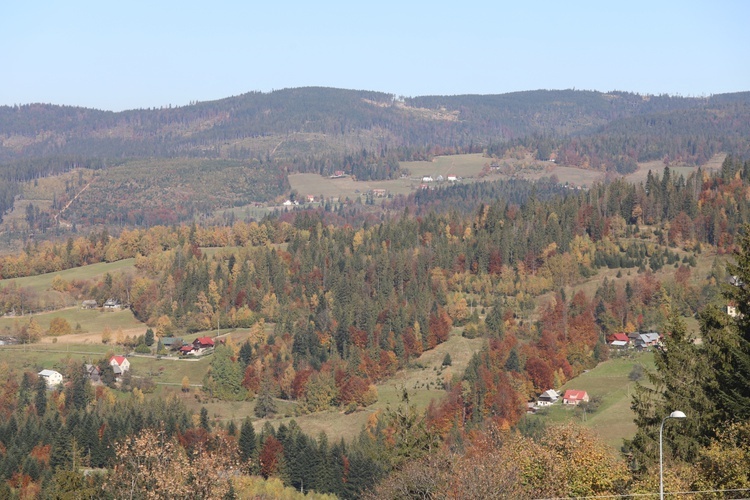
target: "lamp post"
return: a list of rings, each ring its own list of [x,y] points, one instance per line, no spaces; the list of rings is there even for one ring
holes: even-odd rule
[[[663,481],[663,430],[666,420],[671,418],[678,419],[683,419],[687,417],[683,412],[678,410],[679,411],[674,411],[664,418],[661,423],[659,435],[659,452],[660,480],[660,500],[664,500]]]

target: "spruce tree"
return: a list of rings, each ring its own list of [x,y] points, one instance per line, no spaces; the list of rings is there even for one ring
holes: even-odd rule
[[[718,404],[725,420],[747,421],[750,417],[750,355],[750,225],[745,225],[739,240],[739,249],[735,254],[735,263],[727,265],[728,274],[732,277],[731,284],[725,284],[722,291],[726,300],[736,305],[739,314],[730,320],[727,326],[713,344],[717,352],[714,365],[718,382]]]
[[[263,418],[275,414],[277,410],[271,391],[270,382],[271,381],[265,380],[256,399],[256,403],[254,413],[258,418]]]
[[[45,380],[40,376],[36,384],[36,392],[34,401],[37,415],[41,417],[45,414],[47,406],[47,388]]]
[[[208,411],[205,407],[201,407],[200,414],[200,427],[209,432],[211,428],[209,419],[208,415]]]
[[[242,424],[238,440],[239,455],[241,460],[246,463],[250,462],[254,456],[257,444],[255,431],[249,417],[246,417]]]
[[[688,333],[685,323],[676,311],[672,311],[665,326],[663,338],[663,348],[655,352],[654,359],[656,371],[647,373],[649,383],[645,385],[637,382],[631,407],[636,414],[635,421],[638,431],[629,445],[632,449],[636,469],[641,469],[658,459],[659,431],[662,420],[674,410],[683,411],[688,417],[678,426],[669,426],[664,429],[665,454],[690,462],[697,459],[700,447],[706,444],[715,431],[716,406],[710,392],[715,384],[706,349],[697,345]]]
[[[150,347],[154,342],[155,338],[154,331],[150,328],[148,328],[145,333],[144,340],[145,344]]]

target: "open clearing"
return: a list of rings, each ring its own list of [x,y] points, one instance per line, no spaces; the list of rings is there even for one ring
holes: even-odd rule
[[[630,350],[623,356],[601,363],[593,369],[566,383],[559,391],[563,393],[567,389],[583,390],[587,392],[590,398],[601,398],[600,407],[594,412],[585,413],[578,407],[562,405],[562,398],[555,404],[531,417],[541,419],[548,422],[561,422],[573,420],[593,429],[604,441],[615,449],[619,449],[624,438],[632,438],[636,431],[633,412],[630,408],[635,383],[628,377],[635,365],[640,364],[649,371],[654,368],[652,352],[639,353]]]
[[[42,292],[51,289],[52,280],[58,275],[66,281],[92,279],[104,276],[107,273],[112,273],[129,270],[134,267],[135,259],[130,258],[108,263],[102,263],[92,264],[76,268],[34,276],[27,277],[6,279],[0,280],[0,287],[7,286],[14,281],[18,286],[30,288],[37,292]]]

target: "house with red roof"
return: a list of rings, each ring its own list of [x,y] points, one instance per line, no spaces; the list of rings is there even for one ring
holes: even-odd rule
[[[608,339],[609,344],[611,347],[622,348],[628,347],[630,344],[630,339],[628,335],[624,333],[616,333],[609,336]]]
[[[576,390],[566,390],[563,397],[563,404],[570,405],[577,405],[581,402],[589,402],[589,397],[586,391]]]
[[[130,364],[128,359],[123,356],[112,356],[109,361],[110,367],[111,365],[116,376],[118,376],[130,369]]]
[[[196,349],[202,349],[211,348],[215,346],[213,338],[209,337],[198,337],[193,342],[193,347]]]

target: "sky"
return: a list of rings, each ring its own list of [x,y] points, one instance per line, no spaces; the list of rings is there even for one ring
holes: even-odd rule
[[[26,0],[7,2],[0,9],[0,47],[3,70],[0,74],[0,105],[47,103],[111,110],[180,106],[196,101],[208,101],[249,92],[311,86],[380,91],[398,96],[492,94],[541,89],[619,90],[647,94],[698,96],[750,90],[750,1],[634,0],[623,2],[539,0],[535,2],[479,1],[303,1],[211,0],[46,1]]]

